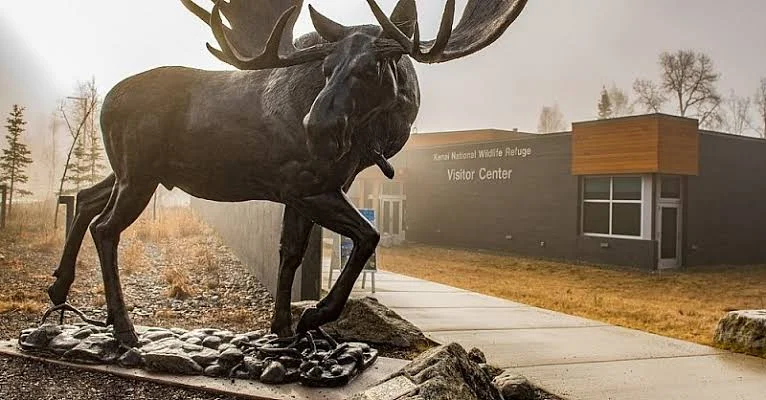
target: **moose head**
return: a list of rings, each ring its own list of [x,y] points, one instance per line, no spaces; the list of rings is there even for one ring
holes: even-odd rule
[[[297,48],[284,40],[289,34],[300,11],[302,1],[298,0],[279,17],[263,47],[257,55],[247,57],[232,38],[233,31],[223,24],[221,14],[223,10],[233,27],[245,26],[244,13],[231,7],[231,3],[218,1],[209,14],[189,0],[181,0],[184,4],[211,27],[221,51],[208,44],[207,48],[218,59],[241,70],[257,70],[292,67],[297,65],[321,63],[321,70],[326,82],[302,121],[308,135],[307,145],[313,154],[334,161],[346,155],[352,149],[352,128],[368,123],[373,115],[389,109],[398,101],[399,89],[400,58],[405,55],[420,63],[442,63],[469,55],[484,48],[496,40],[522,12],[527,0],[469,1],[461,20],[453,30],[456,10],[456,0],[447,0],[437,37],[430,41],[421,41],[416,0],[400,0],[389,17],[385,14],[375,0],[366,0],[380,26],[371,25],[348,27],[327,18],[309,4],[311,21],[322,41],[306,48]],[[367,156],[379,166],[386,176],[392,179],[394,172],[379,145],[374,142],[359,144],[366,147]],[[248,41],[239,33],[240,41]]]

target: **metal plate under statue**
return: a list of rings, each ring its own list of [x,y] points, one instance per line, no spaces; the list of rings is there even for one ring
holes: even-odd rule
[[[50,311],[77,311],[65,302],[74,279],[77,254],[88,226],[95,242],[104,280],[108,319],[103,323],[87,320],[81,325],[48,325],[21,333],[20,344],[27,350],[45,351],[82,361],[153,365],[151,353],[172,360],[181,353],[192,356],[177,359],[177,372],[200,373],[200,362],[182,364],[190,358],[221,366],[215,375],[227,374],[255,376],[278,364],[287,367],[275,372],[312,385],[339,385],[375,360],[376,352],[364,344],[339,344],[322,333],[320,326],[339,318],[356,280],[380,239],[378,232],[349,201],[345,194],[358,172],[376,164],[389,179],[395,172],[388,160],[406,144],[421,101],[413,62],[440,63],[471,55],[496,41],[522,12],[527,0],[469,0],[460,23],[453,27],[456,0],[447,1],[437,38],[421,42],[415,0],[401,0],[388,17],[373,0],[366,0],[379,24],[347,27],[333,21],[308,7],[316,31],[294,40],[292,32],[303,0],[218,0],[210,13],[190,0],[180,2],[211,27],[220,50],[208,44],[208,51],[239,71],[213,72],[180,67],[159,68],[128,78],[114,87],[103,102],[101,121],[105,147],[114,173],[98,184],[77,194],[76,214],[49,295],[55,306]],[[265,332],[242,335],[204,329],[189,332],[156,328],[136,330],[130,320],[122,294],[117,265],[117,246],[121,233],[141,214],[159,184],[169,188],[177,187],[194,196],[220,202],[268,200],[285,204],[275,309],[269,336]],[[290,313],[291,286],[314,223],[353,239],[354,245],[346,266],[326,297],[302,314],[294,333]],[[223,351],[206,352],[201,343],[213,336],[226,341]]]

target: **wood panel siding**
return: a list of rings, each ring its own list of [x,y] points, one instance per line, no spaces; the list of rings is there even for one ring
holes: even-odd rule
[[[596,121],[582,122],[573,124],[572,145],[572,174],[579,175],[653,173],[696,175],[698,171],[698,141],[697,121],[693,120],[659,114],[646,115]]]
[[[666,174],[691,175],[695,176],[699,174],[699,140],[698,125],[696,120],[667,117],[658,119],[659,125],[659,172]]]

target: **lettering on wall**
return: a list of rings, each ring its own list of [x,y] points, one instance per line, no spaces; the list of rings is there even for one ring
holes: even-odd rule
[[[510,158],[514,157],[525,158],[532,155],[532,148],[526,147],[507,147],[503,148],[499,147],[477,149],[470,151],[454,151],[437,153],[433,153],[433,161],[447,161],[468,160],[481,159],[504,158]]]
[[[454,161],[479,160],[519,158],[524,159],[533,154],[532,147],[500,147],[482,148],[466,151],[446,151],[431,154],[433,162]],[[486,167],[452,168],[446,168],[446,177],[449,182],[459,183],[463,182],[484,181],[510,181],[513,174],[513,169],[507,167],[485,166]]]

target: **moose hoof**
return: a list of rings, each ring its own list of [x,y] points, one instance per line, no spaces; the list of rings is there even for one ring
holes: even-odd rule
[[[50,299],[54,305],[60,305],[66,303],[67,299],[69,290],[69,286],[61,281],[61,278],[58,278],[47,290]]]
[[[114,337],[119,343],[132,348],[137,346],[139,341],[138,337],[133,329],[129,329],[131,330],[114,331]]]
[[[276,326],[272,326],[271,331],[271,333],[275,334],[280,338],[286,338],[293,337],[295,334],[292,329],[288,326],[282,326],[280,327]]]
[[[325,322],[323,319],[323,312],[319,309],[311,307],[304,310],[297,326],[297,334],[303,334],[311,330],[314,330],[319,327]]]

